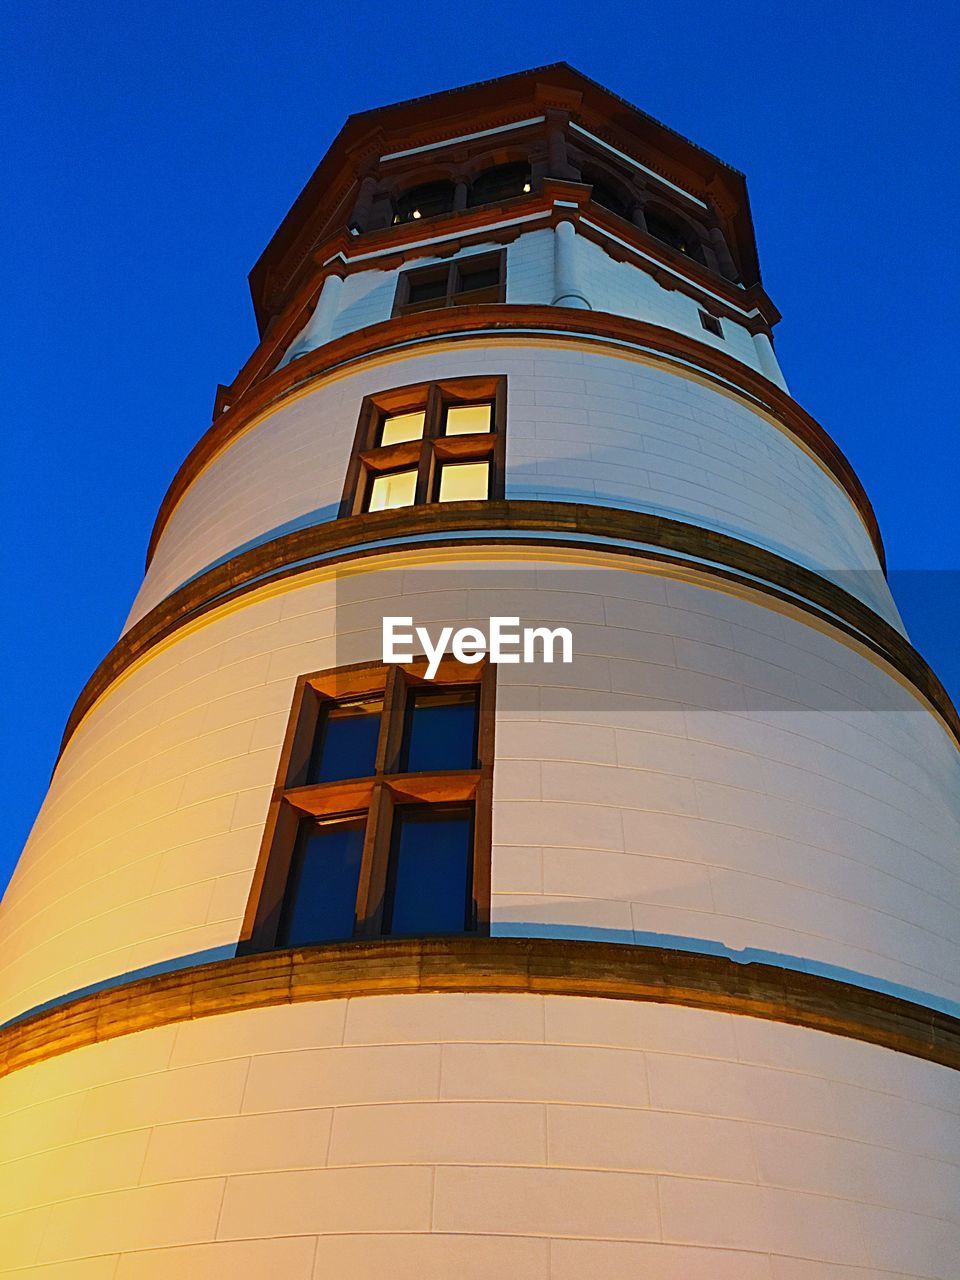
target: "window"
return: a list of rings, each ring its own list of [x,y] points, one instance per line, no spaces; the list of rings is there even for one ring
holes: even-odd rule
[[[418,186],[403,194],[397,201],[394,223],[414,221],[451,211],[453,205],[454,185],[448,182],[435,182]]]
[[[592,183],[591,200],[609,211],[629,221],[630,215],[630,209],[628,199],[618,191],[608,184],[600,182]]]
[[[724,337],[723,333],[721,320],[717,317],[701,308],[699,314],[700,321],[703,328],[712,334],[718,337]]]
[[[506,386],[503,377],[477,377],[400,388],[366,398],[362,404],[352,457],[348,468],[340,510],[342,516],[428,504],[497,498],[503,496]]]
[[[425,680],[426,660],[398,666],[363,665],[303,676],[298,684],[244,928],[243,951],[375,937],[450,934],[485,931],[489,918],[489,898],[495,667],[485,661],[471,666],[445,658],[433,682]]]
[[[652,210],[644,210],[647,230],[649,234],[671,248],[698,261],[703,261],[702,250],[698,240],[679,223],[668,216]]]
[[[395,316],[406,315],[436,308],[505,301],[505,256],[503,252],[470,255],[442,264],[405,271],[400,274],[393,312]]]
[[[468,203],[471,207],[510,199],[523,194],[529,194],[532,188],[530,168],[526,161],[496,166],[481,173],[473,182],[470,190]]]

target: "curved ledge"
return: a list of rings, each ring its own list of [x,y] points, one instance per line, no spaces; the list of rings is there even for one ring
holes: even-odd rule
[[[856,1039],[956,1069],[960,1068],[960,1019],[906,1000],[831,979],[764,964],[739,964],[723,956],[634,945],[545,939],[465,937],[352,942],[256,954],[175,971],[104,990],[13,1023],[0,1032],[0,1075],[118,1036],[202,1017],[300,1002],[379,995],[421,993],[524,993],[657,1002],[768,1019]]]
[[[661,516],[585,504],[510,500],[449,503],[358,515],[299,530],[244,552],[201,574],[165,598],[123,635],[87,681],[68,719],[60,747],[61,753],[85,714],[125,669],[182,625],[264,583],[330,564],[383,552],[383,539],[405,540],[404,550],[415,547],[418,536],[430,536],[429,546],[464,546],[464,538],[443,537],[468,531],[471,545],[548,543],[543,534],[562,534],[563,545],[675,564],[678,557],[698,557],[697,571],[743,584],[754,590],[786,601],[851,636],[896,668],[938,713],[960,744],[960,717],[935,673],[899,632],[860,601],[826,579],[775,554],[729,536]],[[595,541],[599,538],[646,544],[617,546]]]
[[[539,341],[562,341],[573,337],[597,346],[624,345],[690,365],[734,388],[771,414],[808,447],[845,491],[862,519],[885,570],[885,554],[877,521],[868,498],[849,461],[821,425],[775,384],[725,353],[670,329],[608,313],[589,311],[589,329],[580,309],[524,304],[487,304],[424,312],[395,318],[346,334],[264,377],[218,417],[181,464],[162,502],[150,538],[146,562],[148,568],[172,512],[199,473],[236,436],[269,407],[279,405],[289,393],[302,391],[307,383],[363,359],[412,343],[504,333],[535,334]]]

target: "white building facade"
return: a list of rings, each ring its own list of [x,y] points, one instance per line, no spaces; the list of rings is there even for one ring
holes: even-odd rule
[[[778,314],[761,286],[743,176],[563,64],[350,118],[250,277],[262,339],[170,487],[126,630],[79,697],[44,806],[1,907],[0,935],[0,1275],[73,1280],[490,1276],[683,1280],[955,1280],[960,1247],[960,718],[905,634],[884,577],[882,544],[868,499],[838,446],[789,394],[770,341]],[[407,616],[432,628],[478,625],[496,614],[572,631],[572,664],[443,663],[438,679],[382,661],[382,618]]]

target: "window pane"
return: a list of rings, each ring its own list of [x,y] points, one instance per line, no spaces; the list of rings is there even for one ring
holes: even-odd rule
[[[398,809],[395,820],[384,922],[384,934],[400,935],[459,933],[469,927],[472,910],[472,813],[466,809],[434,808]]]
[[[447,408],[444,433],[448,436],[464,434],[489,433],[492,428],[492,405],[488,403],[451,406]]]
[[[416,220],[449,211],[453,205],[454,188],[452,183],[440,181],[421,185],[403,194],[397,202],[397,214],[400,221]]]
[[[470,191],[468,203],[473,206],[511,198],[520,194],[530,193],[531,187],[531,178],[529,166],[524,162],[500,165],[482,173],[474,181]]]
[[[408,506],[414,504],[416,493],[417,469],[413,469],[377,475],[373,478],[367,510],[371,512]]]
[[[477,768],[477,735],[478,689],[473,687],[465,689],[417,689],[409,695],[401,769],[405,772],[422,772]]]
[[[452,300],[455,304],[464,305],[473,303],[500,302],[502,260],[499,254],[493,255],[480,255],[462,260],[455,265],[455,292]]]
[[[477,463],[449,463],[442,466],[438,498],[440,502],[477,499],[486,499],[489,494],[489,462],[479,462]]]
[[[382,709],[382,699],[340,704],[321,711],[318,728],[307,777],[307,784],[321,783],[370,776],[374,773]]]
[[[445,267],[439,272],[432,272],[424,276],[413,276],[409,282],[407,300],[409,304],[423,303],[432,300],[443,300],[446,294],[448,271]]]
[[[400,414],[385,416],[382,421],[379,438],[379,445],[385,446],[397,443],[421,439],[424,431],[425,411],[417,411]]]
[[[499,285],[500,277],[499,264],[470,268],[465,266],[460,268],[459,288],[457,292],[469,292]]]
[[[365,826],[363,818],[354,821],[323,824],[310,822],[303,824],[294,854],[278,939],[280,946],[294,946],[350,938],[353,934],[355,913]]]

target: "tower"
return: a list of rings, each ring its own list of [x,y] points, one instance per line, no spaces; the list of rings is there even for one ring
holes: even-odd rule
[[[261,340],[172,482],[151,537],[146,575],[123,634],[79,695],[47,798],[3,904],[0,934],[1,1259],[5,1274],[85,1280],[179,1277],[634,1277],[787,1280],[952,1277],[958,1249],[958,713],[909,641],[885,583],[881,540],[868,499],[841,450],[788,393],[770,339],[778,314],[762,287],[743,176],[562,63],[351,117],[250,275]],[[449,650],[430,673],[415,627],[492,629],[495,617],[572,636],[572,661],[543,634],[525,662]],[[385,618],[396,623],[401,660],[387,660]]]

